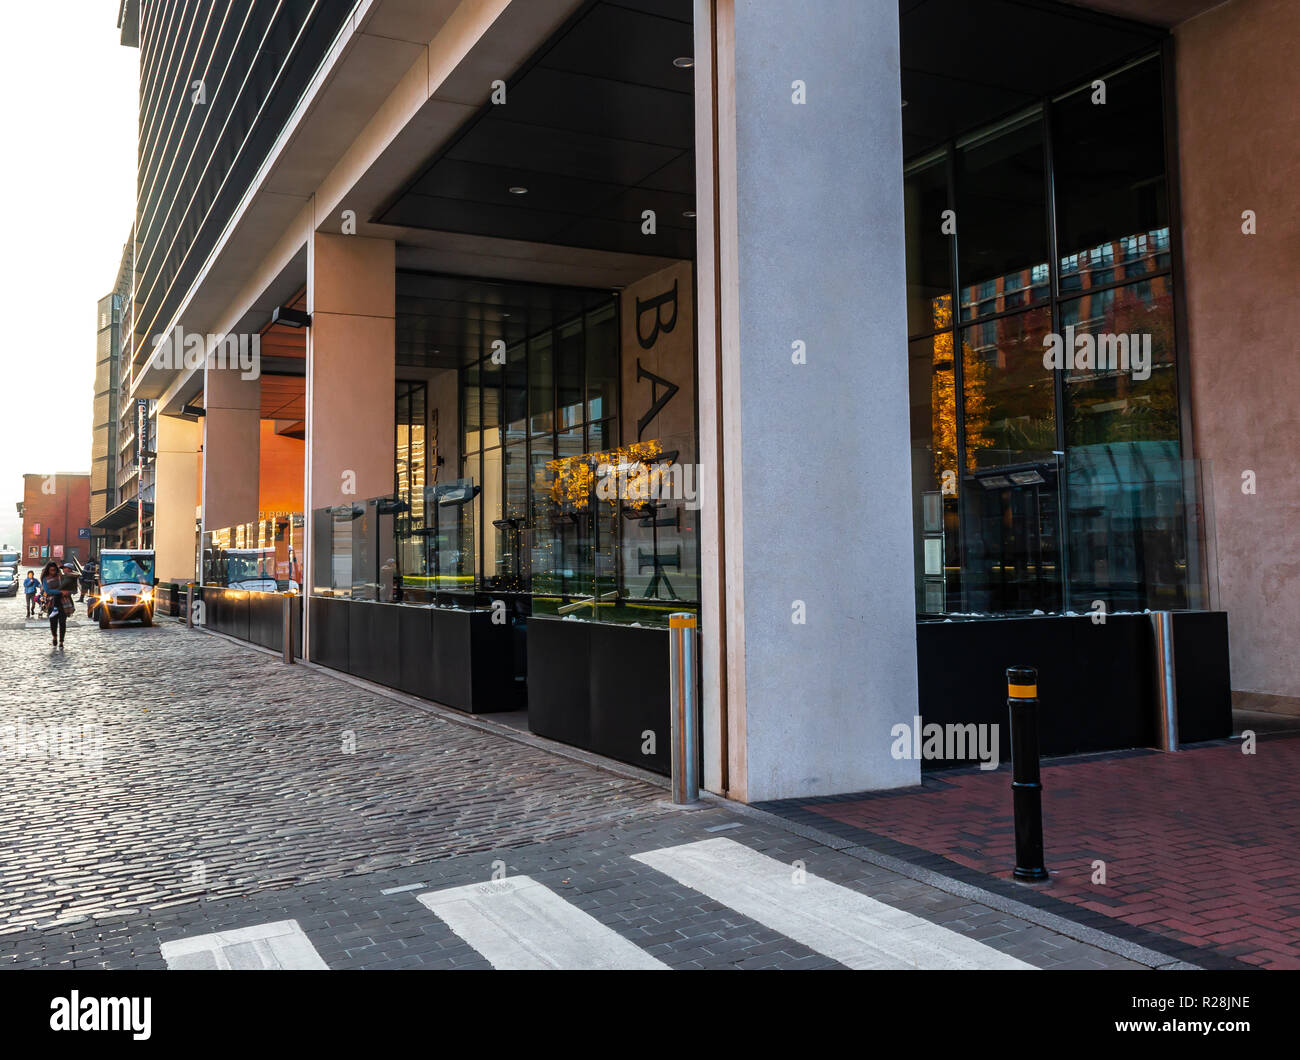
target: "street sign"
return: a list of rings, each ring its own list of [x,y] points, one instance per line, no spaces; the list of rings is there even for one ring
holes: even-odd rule
[[[78,528],[78,539],[89,539],[91,536],[90,528]]]

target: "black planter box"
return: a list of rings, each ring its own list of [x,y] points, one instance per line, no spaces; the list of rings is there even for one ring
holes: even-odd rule
[[[203,601],[202,623],[205,628],[282,653],[283,649],[283,617],[284,595],[268,593],[258,593],[213,586],[196,586],[196,596]],[[290,597],[292,632],[295,657],[302,658],[302,597]],[[178,597],[183,598],[183,590]]]
[[[202,612],[203,624],[206,628],[245,641],[251,641],[249,593],[213,586],[204,586],[202,592],[203,608]]]
[[[348,665],[349,622],[352,604],[346,600],[312,596],[309,601],[311,630],[311,645],[310,660],[321,665],[344,672],[349,672]]]
[[[1039,672],[1040,751],[1044,756],[1150,747],[1156,742],[1155,644],[1149,614],[1117,614],[1095,624],[1090,616],[1045,616],[918,623],[919,711],[924,724],[999,724],[1000,761],[1010,760],[1005,670],[1011,666],[1034,666]],[[1176,612],[1173,616],[1180,744],[1229,737],[1232,727],[1226,614],[1219,612]],[[923,761],[922,768],[946,768],[958,763],[950,761]]]
[[[493,623],[491,611],[471,611],[313,597],[311,601],[312,661],[397,690],[475,714],[518,710],[524,706],[522,682],[515,682],[511,625]]]
[[[179,617],[183,615],[182,606],[183,606],[184,588],[173,582],[158,582],[154,588],[154,615],[163,615],[171,617]]]
[[[534,616],[528,620],[527,638],[529,731],[664,775],[670,774],[670,698],[668,664],[668,630]],[[653,754],[642,751],[653,733]]]

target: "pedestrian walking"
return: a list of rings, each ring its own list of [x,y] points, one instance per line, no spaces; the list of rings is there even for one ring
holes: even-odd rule
[[[80,578],[80,595],[77,601],[79,603],[84,602],[85,598],[88,593],[92,595],[94,591],[97,568],[96,562],[92,559],[82,568]]]
[[[65,593],[63,587],[63,576],[56,562],[52,560],[42,569],[41,583],[47,600],[53,647],[62,648],[66,629],[67,618],[63,605]]]
[[[36,595],[39,589],[39,582],[36,578],[33,571],[29,570],[23,583],[23,587],[26,601],[26,618],[32,618],[36,612]]]

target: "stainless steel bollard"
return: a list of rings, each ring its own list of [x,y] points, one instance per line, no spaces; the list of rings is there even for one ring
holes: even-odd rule
[[[283,661],[288,664],[293,664],[295,660],[293,638],[292,605],[294,598],[291,594],[286,594],[282,597],[283,603],[283,625],[282,629]]]
[[[699,804],[697,727],[696,722],[697,648],[696,615],[689,613],[674,613],[669,616],[669,644],[671,736],[672,803],[681,806]]]
[[[1151,612],[1155,646],[1155,670],[1157,709],[1156,727],[1158,749],[1169,752],[1178,750],[1177,696],[1173,635],[1173,613],[1165,611]]]
[[[186,599],[186,622],[187,628],[193,629],[194,621],[195,584],[190,582],[187,586]]]

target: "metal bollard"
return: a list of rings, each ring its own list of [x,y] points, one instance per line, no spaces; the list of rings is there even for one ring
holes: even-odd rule
[[[669,615],[670,719],[672,786],[672,804],[678,806],[699,806],[698,763],[696,720],[696,702],[697,668],[696,615],[689,613],[674,613]]]
[[[283,621],[282,630],[283,660],[287,665],[295,662],[293,638],[292,608],[293,596],[286,594],[282,597],[283,603]]]
[[[1156,722],[1158,746],[1162,751],[1171,752],[1178,750],[1178,729],[1173,630],[1173,616],[1169,611],[1152,612],[1150,616],[1153,628],[1155,645],[1155,675],[1157,699],[1157,713]]]
[[[195,583],[188,583],[186,595],[186,622],[187,628],[193,629],[194,621]]]
[[[1042,881],[1050,878],[1044,866],[1041,803],[1042,786],[1040,778],[1037,682],[1037,670],[1031,667],[1014,667],[1006,669],[1013,778],[1012,784],[1016,858],[1013,877],[1020,880]]]

